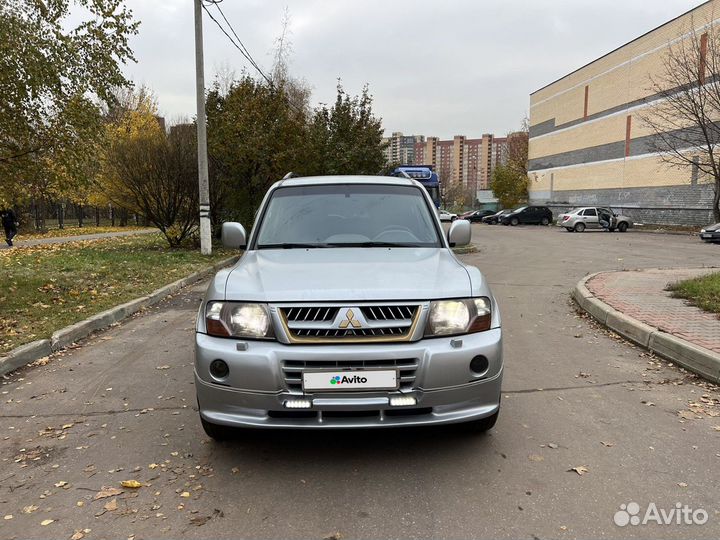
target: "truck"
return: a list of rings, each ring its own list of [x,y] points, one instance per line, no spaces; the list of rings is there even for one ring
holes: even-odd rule
[[[415,180],[421,184],[427,191],[436,208],[441,207],[440,188],[440,180],[432,165],[402,165],[395,168],[390,176],[410,178]]]

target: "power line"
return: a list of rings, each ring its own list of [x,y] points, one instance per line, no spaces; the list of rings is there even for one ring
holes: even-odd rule
[[[274,87],[272,80],[265,74],[244,45],[218,5],[223,0],[203,0],[215,5],[235,37],[238,43],[236,43],[232,36],[228,33],[221,23],[216,19],[203,2],[202,7],[211,19],[225,35],[233,45],[251,65],[255,68],[271,87]]]

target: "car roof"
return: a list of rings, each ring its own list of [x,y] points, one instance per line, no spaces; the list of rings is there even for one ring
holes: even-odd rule
[[[342,184],[346,183],[351,184],[384,185],[403,185],[407,186],[414,185],[422,185],[411,179],[400,177],[357,175],[329,175],[324,176],[296,177],[279,181],[272,187],[289,186],[306,186],[319,185]]]

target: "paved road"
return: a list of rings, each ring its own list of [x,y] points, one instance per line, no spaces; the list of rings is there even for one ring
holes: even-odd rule
[[[158,233],[157,229],[150,228],[148,229],[135,229],[126,231],[103,233],[95,233],[80,235],[60,237],[55,237],[39,238],[24,240],[14,240],[14,247],[27,247],[41,245],[65,243],[89,240],[93,240],[106,238],[130,236],[140,234],[145,234]],[[0,249],[11,249],[5,242],[4,238],[0,238]]]
[[[567,233],[545,227],[512,228],[475,225],[474,234],[481,251],[462,258],[483,268],[501,304],[505,333],[506,370],[501,418],[491,435],[474,437],[446,429],[381,431],[354,433],[254,433],[234,443],[216,444],[204,437],[195,413],[190,342],[199,289],[191,290],[43,366],[21,372],[3,384],[0,423],[0,516],[14,515],[0,524],[3,538],[69,538],[76,529],[91,529],[86,538],[246,537],[251,538],[500,538],[716,538],[720,537],[720,430],[720,407],[708,403],[720,395],[674,368],[654,362],[637,349],[604,333],[576,314],[568,299],[569,290],[584,274],[598,270],[717,263],[720,247],[704,245],[690,237],[651,234]],[[706,525],[645,525],[616,527],[612,517],[622,504],[633,501],[671,511],[677,502],[708,511]],[[118,496],[92,501],[98,489],[132,478],[147,485]],[[581,465],[589,470],[582,476],[567,470]],[[31,504],[38,510],[22,513]]]

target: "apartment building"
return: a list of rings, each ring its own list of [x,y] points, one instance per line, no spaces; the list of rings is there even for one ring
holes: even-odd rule
[[[421,135],[405,135],[401,132],[393,132],[390,137],[384,137],[382,142],[386,144],[384,151],[387,162],[393,164],[412,164],[421,163],[416,160],[415,152],[416,144],[424,142],[425,137]]]

